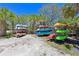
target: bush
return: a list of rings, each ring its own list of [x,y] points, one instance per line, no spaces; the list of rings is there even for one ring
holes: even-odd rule
[[[3,37],[8,38],[12,37],[12,33],[8,33]]]

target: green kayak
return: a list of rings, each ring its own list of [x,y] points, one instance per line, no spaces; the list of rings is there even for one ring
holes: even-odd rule
[[[64,40],[68,37],[66,36],[58,36],[57,35],[56,40]]]
[[[56,30],[56,33],[64,33],[68,32],[68,30]]]

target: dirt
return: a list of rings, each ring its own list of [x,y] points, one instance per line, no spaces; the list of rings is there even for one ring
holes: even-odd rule
[[[26,36],[19,38],[11,37],[13,38],[5,39],[1,39],[0,42],[0,56],[70,56],[70,54],[68,54],[55,48],[50,46],[45,42],[44,38],[39,37],[31,35],[26,35]]]

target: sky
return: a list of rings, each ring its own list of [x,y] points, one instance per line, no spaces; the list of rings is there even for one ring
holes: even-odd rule
[[[39,14],[40,13],[39,10],[42,6],[44,6],[45,3],[0,3],[0,8],[7,8],[11,11],[18,15],[27,14]],[[60,3],[57,4],[60,8],[63,4]]]

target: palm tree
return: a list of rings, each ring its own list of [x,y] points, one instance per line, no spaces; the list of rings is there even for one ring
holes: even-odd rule
[[[11,11],[6,8],[0,8],[0,36],[6,35],[7,26],[5,25],[7,25],[6,21],[9,21],[10,18],[12,20],[13,15]]]

